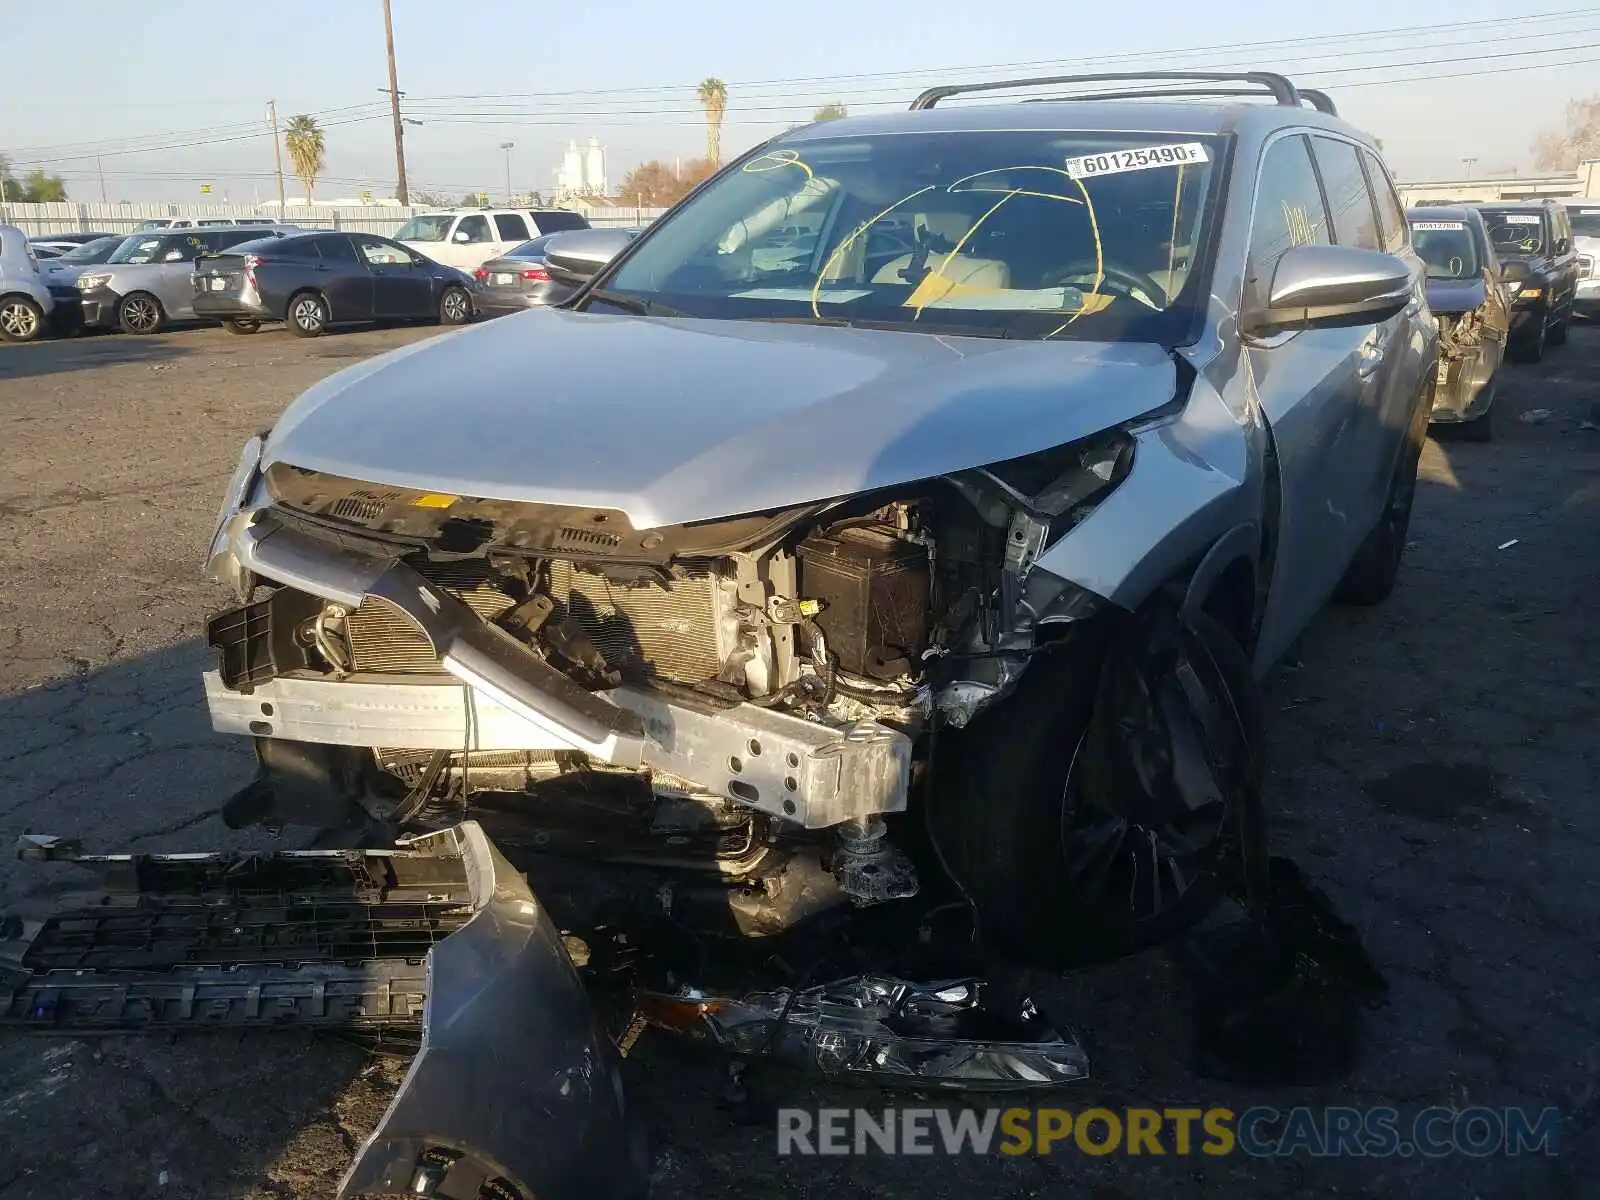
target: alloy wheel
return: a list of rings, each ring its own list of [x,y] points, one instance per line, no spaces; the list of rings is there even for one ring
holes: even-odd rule
[[[0,330],[8,338],[20,341],[30,340],[37,335],[40,325],[39,316],[32,306],[21,301],[11,301],[0,307]]]
[[[297,301],[294,308],[294,320],[299,327],[308,332],[320,331],[327,321],[320,301],[314,297],[306,296]]]
[[[141,296],[132,296],[123,302],[120,315],[124,326],[132,332],[141,333],[152,332],[159,326],[160,314],[155,302]]]
[[[451,323],[460,323],[465,321],[468,315],[468,300],[466,294],[458,289],[453,289],[446,292],[443,301],[443,309],[446,320]]]

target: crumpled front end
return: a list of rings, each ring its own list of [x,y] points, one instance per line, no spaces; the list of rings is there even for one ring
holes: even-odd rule
[[[1460,312],[1436,312],[1435,318],[1439,332],[1439,348],[1432,393],[1430,420],[1435,423],[1470,422],[1482,415],[1492,401],[1491,383],[1503,352],[1504,332],[1493,329],[1486,319],[1482,308]]]

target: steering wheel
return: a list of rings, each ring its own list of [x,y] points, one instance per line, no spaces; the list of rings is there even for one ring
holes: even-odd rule
[[[1159,309],[1166,298],[1166,291],[1147,274],[1106,261],[1101,264],[1103,277],[1101,286],[1115,285],[1116,289],[1133,299],[1140,300],[1140,292],[1149,307]],[[1086,280],[1092,283],[1096,276],[1096,260],[1085,259],[1066,264],[1050,274],[1039,286],[1046,288],[1065,285],[1070,280]]]

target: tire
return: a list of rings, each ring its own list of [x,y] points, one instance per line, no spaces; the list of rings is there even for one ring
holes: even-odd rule
[[[1567,344],[1568,334],[1571,318],[1571,313],[1569,309],[1557,323],[1549,328],[1546,334],[1546,343],[1551,346],[1561,346]]]
[[[252,319],[224,319],[222,323],[224,328],[230,333],[238,335],[247,335],[259,332],[261,328],[261,321]]]
[[[1422,445],[1422,437],[1411,436],[1400,453],[1379,520],[1361,544],[1336,589],[1335,599],[1341,603],[1359,606],[1373,606],[1387,599],[1395,587],[1405,546],[1414,499]]]
[[[463,288],[456,286],[446,287],[441,296],[438,314],[438,323],[445,326],[460,326],[470,322],[473,314],[472,301],[469,293]]]
[[[291,298],[287,307],[287,324],[292,333],[299,337],[316,337],[326,332],[330,318],[327,302],[320,293],[307,291],[296,294]]]
[[[44,332],[45,322],[42,308],[29,297],[17,294],[0,297],[0,340],[19,343],[37,340]]]
[[[1013,694],[934,749],[928,827],[943,862],[975,906],[983,938],[1038,966],[1061,967],[1121,957],[1170,938],[1204,918],[1248,859],[1262,851],[1260,709],[1249,659],[1223,625],[1202,613],[1184,622],[1164,607],[1129,618],[1107,640],[1091,627],[1060,651],[1037,656]],[[1181,782],[1173,762],[1196,764]]]
[[[1512,339],[1507,344],[1507,357],[1514,362],[1524,364],[1537,364],[1543,360],[1546,341],[1546,336],[1542,332],[1538,335]]]
[[[136,335],[151,335],[159,332],[166,323],[166,316],[158,299],[146,292],[133,292],[122,298],[118,306],[118,325],[124,333]]]

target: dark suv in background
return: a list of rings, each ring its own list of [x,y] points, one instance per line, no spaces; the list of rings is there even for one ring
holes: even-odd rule
[[[1570,220],[1565,206],[1553,200],[1477,205],[1502,268],[1504,281],[1513,305],[1507,356],[1519,362],[1537,362],[1542,358],[1545,345],[1562,345],[1566,338],[1575,303],[1579,266]]]

